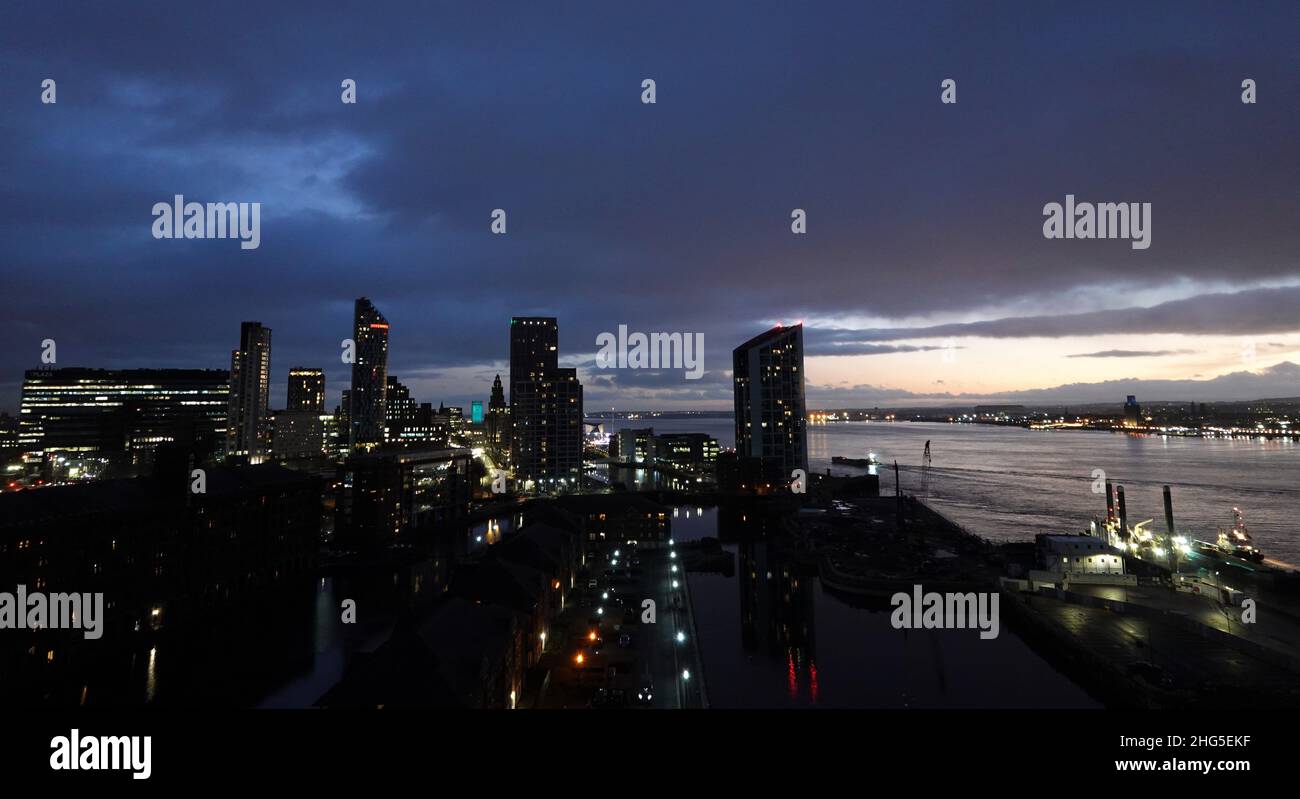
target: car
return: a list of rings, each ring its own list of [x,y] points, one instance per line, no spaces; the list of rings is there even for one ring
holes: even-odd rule
[[[631,647],[633,644],[633,638],[630,633],[623,632],[618,639],[618,646],[625,649]]]
[[[642,682],[637,692],[636,697],[638,703],[642,705],[650,705],[653,701],[653,683],[648,680]]]

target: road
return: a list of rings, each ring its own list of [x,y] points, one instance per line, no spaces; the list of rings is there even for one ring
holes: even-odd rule
[[[691,620],[684,594],[685,574],[671,546],[666,542],[645,542],[635,548],[626,543],[595,544],[588,553],[588,569],[570,603],[553,626],[543,663],[550,673],[547,689],[538,707],[586,707],[602,688],[623,690],[628,707],[677,708],[703,706],[703,696]],[[637,702],[638,691],[649,681],[653,686],[649,705]],[[644,600],[655,602],[654,623],[648,623]],[[606,572],[626,568],[632,570],[628,576],[615,576]],[[631,635],[630,646],[619,645],[623,633]],[[588,588],[594,578],[597,587]],[[608,668],[615,668],[611,680]]]

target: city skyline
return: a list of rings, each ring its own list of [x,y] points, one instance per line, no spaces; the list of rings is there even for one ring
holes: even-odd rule
[[[819,765],[844,724],[821,724],[816,709],[864,723],[863,745],[899,774],[943,773],[1017,790],[1074,769],[1093,778],[1134,771],[1240,778],[1277,772],[1300,696],[1300,62],[1298,0],[1031,1],[717,0],[707,3],[448,3],[100,4],[17,1],[0,24],[0,571],[0,705],[16,710],[0,760],[19,782],[284,778],[305,788],[428,774],[430,742],[462,774],[526,773],[534,787],[609,721],[665,726],[650,770],[670,774],[680,751],[743,763],[760,748]],[[1079,747],[1030,731],[1047,719],[1075,727]],[[475,727],[520,727],[505,752]],[[452,722],[450,748],[413,726]]]
[[[776,323],[804,322],[810,408],[993,400],[1071,402],[1124,397],[1205,401],[1300,396],[1300,331],[1294,189],[1300,133],[1300,64],[1287,38],[1300,14],[1292,4],[1262,4],[1247,18],[1209,4],[1097,5],[1098,24],[1067,10],[1010,3],[994,10],[939,4],[918,27],[907,10],[752,8],[742,32],[726,7],[640,17],[630,10],[596,8],[576,25],[522,5],[509,31],[479,13],[398,5],[371,30],[386,46],[354,40],[349,19],[268,8],[262,32],[248,35],[233,19],[204,20],[202,37],[189,37],[197,10],[179,9],[143,32],[107,10],[18,10],[0,38],[9,68],[0,95],[9,111],[0,138],[13,177],[0,190],[0,224],[8,244],[6,350],[0,357],[0,409],[16,412],[23,370],[40,367],[41,341],[58,342],[58,368],[224,368],[234,325],[255,318],[276,332],[270,405],[285,407],[286,365],[323,367],[331,409],[349,380],[337,356],[357,296],[369,296],[396,324],[390,368],[417,397],[468,407],[508,364],[499,322],[513,315],[549,315],[565,321],[562,367],[577,368],[589,409],[727,409],[730,348]],[[149,208],[179,193],[199,202],[261,202],[261,245],[153,239]],[[635,330],[703,333],[705,377],[688,382],[676,371],[596,369],[597,336],[624,323]],[[1046,240],[1041,209],[1070,195],[1092,202],[1151,202],[1149,249],[1114,241]],[[58,80],[58,104],[38,101],[43,79]],[[341,80],[357,80],[358,103],[339,103]],[[508,210],[509,233],[492,235],[490,213]],[[940,81],[957,81],[957,104],[940,103]],[[807,210],[807,234],[790,232],[794,208]],[[1258,103],[1239,101],[1244,78],[1258,83]],[[639,102],[643,79],[657,81],[657,103]],[[86,48],[84,31],[115,34]]]
[[[1184,379],[1115,378],[1095,383],[1074,383],[987,394],[945,391],[918,392],[869,386],[867,392],[809,384],[809,410],[855,409],[871,407],[894,408],[957,408],[999,402],[1022,404],[1031,407],[1053,407],[1073,405],[1121,404],[1125,395],[1136,394],[1151,402],[1235,402],[1300,398],[1300,364],[1284,360],[1258,370],[1247,367],[1210,378],[1199,375]],[[323,401],[325,413],[340,408],[354,369],[352,365],[321,367],[277,367],[269,366],[269,410],[295,410],[289,391],[295,377],[305,370],[324,383]],[[589,406],[590,413],[610,411],[727,411],[732,405],[731,389],[733,370],[714,370],[713,378],[726,381],[726,400],[712,399],[663,407],[651,400],[641,403],[615,398],[615,405]],[[485,390],[459,388],[447,395],[411,393],[418,401],[468,407],[475,401],[483,402],[491,394],[491,378]],[[160,364],[134,366],[56,363],[30,366],[20,372],[62,369],[120,370],[125,369],[220,369],[215,365],[183,366]],[[587,367],[577,367],[578,382],[586,384],[587,378],[598,384],[605,373],[595,365],[594,353]],[[22,385],[21,379],[11,406],[0,402],[0,412],[17,414]],[[510,361],[507,356],[485,371],[496,377],[501,371],[509,372]],[[410,379],[405,372],[395,375],[407,383],[426,387],[428,382],[418,377]],[[1131,356],[1122,350],[1102,356],[1126,360]],[[560,355],[559,364],[575,364],[577,357]],[[468,381],[474,376],[462,374],[458,379]],[[791,326],[776,324],[769,331]],[[244,321],[240,327],[261,323]],[[660,370],[642,370],[656,376]]]

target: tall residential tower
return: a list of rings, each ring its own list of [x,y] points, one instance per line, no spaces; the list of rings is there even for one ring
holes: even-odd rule
[[[554,317],[516,317],[511,320],[510,406],[511,462],[516,480],[528,490],[531,480],[533,490],[545,492],[561,491],[578,487],[582,476],[583,434],[583,393],[575,368],[558,369],[558,324]]]
[[[355,301],[353,342],[355,346],[351,377],[349,420],[349,440],[351,448],[371,448],[383,443],[385,430],[389,323],[368,299],[363,297]]]
[[[738,456],[759,459],[766,471],[787,481],[794,469],[807,469],[807,459],[802,324],[789,327],[778,326],[751,339],[733,351],[734,412],[736,452]]]
[[[259,460],[270,453],[270,418],[268,407],[270,379],[271,330],[262,326],[259,322],[244,322],[241,326],[240,348],[232,352],[230,379],[230,391],[227,422],[227,455],[244,456]]]

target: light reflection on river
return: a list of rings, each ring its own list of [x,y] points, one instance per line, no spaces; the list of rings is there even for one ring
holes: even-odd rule
[[[781,559],[776,549],[763,539],[748,540],[739,528],[723,533],[724,540],[741,538],[723,546],[736,560],[734,575],[692,572],[688,577],[710,702],[713,707],[766,708],[797,707],[859,708],[1098,707],[1097,702],[1035,653],[1003,624],[996,639],[981,639],[977,630],[896,630],[891,626],[889,606],[885,600],[868,603],[826,591],[814,573],[805,573]],[[719,511],[712,508],[678,508],[673,517],[673,537],[679,541],[718,536]]]
[[[888,465],[880,469],[882,495],[894,493],[893,461],[898,460],[902,491],[922,496],[921,461],[926,441],[931,441],[932,465],[928,499],[939,512],[979,535],[996,540],[1029,540],[1038,532],[1082,532],[1094,516],[1105,516],[1105,495],[1092,493],[1094,468],[1125,488],[1130,522],[1154,519],[1153,530],[1164,532],[1162,485],[1172,486],[1176,526],[1188,537],[1214,541],[1219,526],[1231,526],[1233,506],[1241,507],[1256,544],[1271,558],[1300,565],[1300,542],[1295,523],[1300,510],[1300,444],[1291,439],[1212,439],[1131,435],[1081,430],[1035,431],[1017,427],[931,423],[853,423],[816,424],[809,427],[810,470],[859,475],[866,469],[832,465],[832,456],[865,458],[870,451]],[[631,424],[655,427],[656,432],[705,432],[718,438],[724,447],[733,446],[734,434],[730,418],[647,418]],[[612,422],[606,427],[616,430],[622,422]]]

